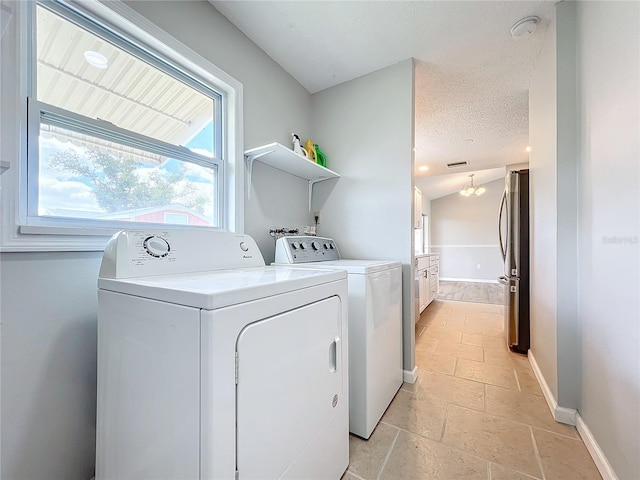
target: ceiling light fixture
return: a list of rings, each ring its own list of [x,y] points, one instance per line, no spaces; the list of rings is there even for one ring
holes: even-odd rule
[[[482,185],[478,187],[474,187],[473,180],[474,174],[470,174],[470,183],[459,192],[461,195],[467,197],[473,195],[481,195],[486,192],[486,188]]]
[[[97,68],[102,69],[106,69],[108,66],[108,59],[102,54],[98,52],[92,51],[85,51],[84,54],[85,60],[91,65]]]
[[[531,152],[531,146],[527,146],[525,150],[527,151],[525,152]]]
[[[513,38],[519,37],[524,35],[531,34],[535,31],[540,20],[540,18],[536,16],[528,16],[518,21],[512,26],[511,30],[511,34]]]
[[[418,168],[419,171],[428,171],[429,169],[429,167],[423,165]]]

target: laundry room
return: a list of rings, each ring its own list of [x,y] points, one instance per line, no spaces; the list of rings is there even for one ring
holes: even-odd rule
[[[128,479],[145,460],[144,442],[159,441],[155,454],[168,459],[149,475],[161,478],[163,472],[210,472],[212,478],[259,478],[259,471],[238,470],[238,462],[251,465],[262,441],[272,441],[279,455],[259,457],[272,478],[301,478],[311,470],[317,478],[382,479],[382,462],[374,474],[347,470],[349,441],[366,442],[401,384],[408,393],[420,376],[415,357],[416,313],[414,191],[417,183],[416,118],[416,68],[427,63],[410,53],[402,57],[357,50],[385,33],[378,31],[348,47],[368,62],[354,69],[346,56],[324,57],[303,42],[272,51],[258,40],[285,28],[342,42],[341,30],[315,31],[313,18],[331,23],[350,2],[336,3],[332,12],[324,2],[272,2],[279,20],[249,33],[243,19],[255,18],[261,2],[1,0],[0,285],[0,480],[82,480],[114,478],[114,470],[97,470],[96,451],[128,460]],[[640,469],[629,457],[639,441],[617,415],[608,426],[601,421],[605,411],[630,411],[637,400],[638,379],[624,342],[611,350],[616,359],[595,366],[592,359],[609,355],[601,349],[583,360],[575,321],[560,322],[563,300],[603,313],[577,293],[601,289],[631,313],[635,311],[628,298],[639,279],[630,277],[620,293],[598,283],[594,271],[586,280],[560,278],[560,287],[538,283],[537,316],[557,323],[540,323],[539,361],[550,386],[549,405],[580,413],[591,428],[597,468],[614,467],[620,478],[632,478]],[[536,143],[546,155],[538,158],[538,211],[568,222],[550,257],[542,259],[545,219],[537,218],[539,275],[577,267],[561,254],[577,251],[578,235],[592,238],[587,226],[569,222],[579,209],[584,218],[603,215],[586,197],[616,191],[637,193],[637,186],[622,189],[638,170],[628,162],[639,149],[597,136],[621,160],[621,178],[590,187],[606,156],[600,150],[586,170],[563,171],[545,148],[558,147],[557,133],[543,129],[552,94],[541,89],[541,103],[532,106]],[[344,330],[342,319],[353,317],[351,291],[359,287],[379,303],[362,303],[363,318],[379,326],[392,317],[375,346],[393,361],[385,385],[365,367],[381,374],[387,364],[361,363],[363,384],[347,387],[341,368],[353,362],[346,345],[369,349]],[[590,69],[615,49],[637,79],[637,47],[625,53],[618,44],[632,43],[638,20],[626,20],[613,46],[597,46],[583,30],[586,112],[602,113],[594,99],[600,77]],[[216,343],[217,330],[200,329],[188,305],[233,324],[234,339],[260,352],[245,363],[225,357],[211,373],[193,355],[230,347]],[[598,250],[595,257],[615,267],[624,264],[622,249],[637,257],[637,223],[618,230],[596,227],[597,237],[620,239],[615,255]],[[356,2],[367,11],[361,19],[350,9],[346,16],[355,26],[388,17],[391,3],[406,4],[397,11],[403,21],[414,16],[420,2]],[[545,32],[554,32],[557,5],[526,1],[516,7],[508,9],[506,30],[526,14],[539,14]],[[316,325],[324,340],[311,352],[302,348],[306,332],[296,330],[296,319],[330,317],[337,322]],[[349,413],[344,399],[351,388],[379,388],[379,403]],[[318,383],[332,393],[322,405],[311,392],[296,392],[295,383],[307,381],[319,358]],[[181,447],[199,449],[173,457],[170,442],[153,436],[155,426],[192,438]],[[180,328],[168,321],[151,341],[137,327],[155,318],[153,312],[185,319]],[[260,348],[265,337],[273,338],[273,349],[294,351],[309,364],[292,365],[281,356],[272,363]],[[590,373],[610,380],[615,399],[605,397],[587,379],[584,397],[572,374],[583,377]],[[571,206],[549,186],[574,175],[589,187],[578,191],[574,182]],[[587,7],[559,18],[585,29],[603,12]],[[605,11],[606,32],[613,32],[618,19],[633,19],[637,5]],[[263,394],[274,401],[246,407],[254,416],[235,418],[232,405]],[[183,273],[198,275],[206,268],[218,272],[207,288],[179,279]],[[238,317],[276,320],[267,334],[237,322]],[[627,314],[616,307],[624,330],[616,343],[637,340]],[[307,406],[288,415],[276,402],[295,402],[286,392],[295,392]],[[437,36],[445,36],[450,14],[444,1],[439,6]],[[291,431],[303,427],[299,446],[285,436],[269,435],[283,424]],[[323,68],[294,75],[290,65],[304,58]],[[611,340],[594,313],[583,314],[592,331]],[[164,401],[180,408],[182,423],[158,410]],[[104,408],[134,399],[125,419]],[[628,133],[638,118],[621,114],[614,122]],[[312,262],[317,253],[327,264],[325,269],[290,264]],[[280,383],[263,382],[285,367],[290,374]],[[206,382],[212,378],[230,380],[222,393]],[[245,450],[236,448],[220,431],[238,435]],[[497,461],[481,458],[478,479]],[[619,86],[633,100],[637,98],[637,84]],[[134,282],[135,272],[147,268],[153,278]],[[619,368],[628,374],[631,390],[613,373]],[[469,13],[467,42],[479,24]],[[112,320],[112,329],[100,330],[98,316]],[[209,234],[195,234],[194,246],[181,232],[195,230]],[[548,62],[540,77],[557,79]],[[152,361],[157,350],[171,353],[156,364]],[[342,432],[339,443],[323,424]],[[411,35],[420,39],[424,28],[414,25]],[[110,361],[109,344],[123,363]],[[239,387],[237,374],[254,379]],[[300,17],[305,4],[316,17]],[[264,299],[264,311],[249,304]],[[304,152],[294,153],[296,135]],[[624,219],[635,204],[613,218]],[[213,398],[211,412],[200,406]],[[304,301],[314,307],[306,318]],[[180,349],[164,342],[175,337]],[[562,287],[575,296],[560,297]],[[128,436],[122,444],[113,432]],[[297,334],[278,335],[288,327]],[[581,439],[574,427],[570,440]],[[330,261],[347,263],[330,269]]]

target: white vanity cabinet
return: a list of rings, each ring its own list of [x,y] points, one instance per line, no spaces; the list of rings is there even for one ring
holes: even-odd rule
[[[439,254],[425,254],[416,256],[416,277],[418,281],[419,310],[420,314],[437,296],[439,289]]]

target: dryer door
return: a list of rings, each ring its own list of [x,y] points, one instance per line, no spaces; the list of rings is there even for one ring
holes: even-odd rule
[[[332,463],[326,452],[346,441],[348,436],[344,425],[334,419],[349,396],[342,391],[343,359],[341,340],[341,304],[336,296],[248,325],[239,335],[237,343],[238,367],[237,400],[237,468],[241,479],[273,479],[287,477],[290,473],[304,471],[306,478],[326,478]]]

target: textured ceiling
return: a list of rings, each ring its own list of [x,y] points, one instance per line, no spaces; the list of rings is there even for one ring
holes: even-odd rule
[[[474,174],[473,181],[475,186],[479,186],[501,178],[505,178],[505,167],[480,170],[445,175],[420,177],[416,179],[415,186],[420,189],[424,197],[432,200],[458,192],[464,187],[468,186],[470,181],[469,176],[472,172]]]
[[[469,171],[527,161],[526,147],[528,140],[528,86],[555,1],[282,1],[210,1],[215,7],[312,93],[372,72],[411,57],[416,59],[415,125],[416,143],[416,166],[429,165],[427,176],[451,173],[445,163],[466,160],[470,165],[456,171]],[[542,19],[536,33],[515,39],[510,36],[510,28],[518,19],[535,14]]]

